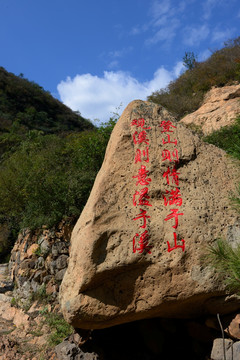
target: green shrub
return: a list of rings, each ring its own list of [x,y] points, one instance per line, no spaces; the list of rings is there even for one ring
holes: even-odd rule
[[[97,129],[74,134],[64,137],[60,137],[56,135],[43,135],[41,132],[35,131],[30,132],[28,138],[20,144],[16,151],[9,155],[0,165],[0,220],[7,220],[15,224],[19,228],[26,227],[35,228],[43,226],[41,225],[53,226],[65,216],[78,217],[87,200],[97,173],[102,164],[107,144],[116,119],[111,119],[108,123]]]
[[[207,260],[209,260],[211,265],[216,269],[223,280],[228,286],[232,291],[240,292],[240,244],[234,249],[226,240],[220,239],[216,241],[215,246],[209,246]]]
[[[165,107],[174,114],[179,119],[187,114],[192,112],[199,108],[203,99],[205,93],[213,86],[222,86],[233,83],[235,81],[240,81],[240,36],[237,39],[228,41],[223,49],[221,49],[213,53],[210,58],[202,62],[197,62],[194,53],[185,53],[184,62],[188,69],[174,81],[173,81],[164,89],[155,92],[148,96],[148,100],[159,104]]]
[[[50,313],[48,312],[43,314],[45,318],[46,323],[47,323],[51,330],[51,333],[48,340],[50,346],[55,346],[63,341],[63,339],[70,335],[73,331],[73,327],[66,322],[62,315],[55,313]]]
[[[238,159],[240,159],[240,117],[238,117],[235,121],[235,123],[229,126],[222,127],[222,128],[203,138],[204,141],[213,144],[218,147],[222,148],[224,150],[229,154],[234,157]]]

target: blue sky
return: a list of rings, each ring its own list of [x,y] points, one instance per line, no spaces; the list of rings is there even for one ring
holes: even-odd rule
[[[184,70],[182,61],[185,51],[192,51],[198,56],[198,60],[203,60],[213,51],[222,47],[225,40],[240,36],[240,0],[115,0],[0,0],[0,66],[17,75],[23,73],[26,78],[36,82],[74,110],[79,110],[83,116],[93,120],[97,118],[103,121],[108,120],[112,113],[122,104],[121,111],[133,99],[144,99],[154,91],[164,87]]]

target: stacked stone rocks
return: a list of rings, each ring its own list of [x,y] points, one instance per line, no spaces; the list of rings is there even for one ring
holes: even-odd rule
[[[62,280],[68,264],[70,237],[73,225],[73,220],[63,220],[57,227],[50,230],[43,227],[41,230],[33,231],[26,229],[21,231],[12,251],[9,266],[11,279],[15,282],[14,297],[24,303],[30,300],[33,294],[42,293],[40,294],[50,295],[52,299],[56,299],[58,294],[60,284]]]

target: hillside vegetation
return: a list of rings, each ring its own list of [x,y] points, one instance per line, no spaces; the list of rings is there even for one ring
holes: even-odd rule
[[[185,56],[184,62],[188,69],[180,76],[176,80],[171,82],[165,89],[162,89],[151,94],[148,98],[148,100],[159,104],[165,107],[174,114],[179,119],[188,114],[198,109],[202,102],[205,93],[214,86],[222,87],[227,84],[232,84],[240,81],[240,37],[233,40],[229,40],[225,45],[225,47],[213,53],[205,62],[197,62],[192,52],[189,57],[187,52]]]
[[[50,93],[46,91],[36,83],[29,81],[21,76],[17,76],[11,73],[7,72],[4,68],[0,67],[0,155],[1,155],[25,138],[29,130],[36,130],[40,131],[44,134],[63,134],[75,131],[81,131],[94,128],[92,123],[82,117],[78,113],[73,111],[56,99],[52,97]]]
[[[105,125],[97,128],[90,122],[68,108],[45,91],[40,86],[21,77],[15,76],[0,67],[0,260],[6,256],[15,240],[19,230],[24,227],[37,228],[43,225],[52,226],[56,224],[64,217],[70,217],[77,219],[86,202],[97,173],[102,163],[109,137],[115,122],[113,118]],[[6,234],[10,235],[6,242]]]

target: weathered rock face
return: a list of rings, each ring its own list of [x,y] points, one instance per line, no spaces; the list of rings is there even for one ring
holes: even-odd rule
[[[202,256],[208,244],[213,242],[220,236],[227,236],[240,225],[238,215],[229,205],[229,194],[234,191],[237,171],[226,156],[225,152],[213,146],[201,142],[199,138],[183,125],[176,122],[166,110],[159,106],[148,102],[133,101],[125,110],[114,129],[106,151],[105,159],[97,177],[89,199],[72,233],[70,259],[60,290],[60,302],[65,317],[74,327],[87,329],[102,328],[122,323],[154,316],[169,317],[189,317],[203,313],[229,312],[239,308],[239,301],[233,296],[227,296],[223,287],[209,267],[202,265]],[[165,207],[164,198],[170,196],[169,190],[180,191],[182,201],[168,201]],[[178,227],[175,219],[169,215],[174,213],[172,209],[178,209]],[[175,232],[178,247],[173,250]],[[141,196],[141,190],[146,188],[148,192]],[[185,250],[180,246],[184,245],[181,239],[185,239]],[[178,173],[173,176],[174,167]],[[169,185],[166,181],[169,174]],[[146,239],[146,231],[150,238]]]
[[[219,129],[224,126],[232,124],[240,112],[240,83],[239,85],[225,86],[221,88],[212,88],[206,95],[203,102],[202,106],[196,111],[184,117],[180,122],[189,125],[200,127],[204,135],[210,134],[212,132]]]

